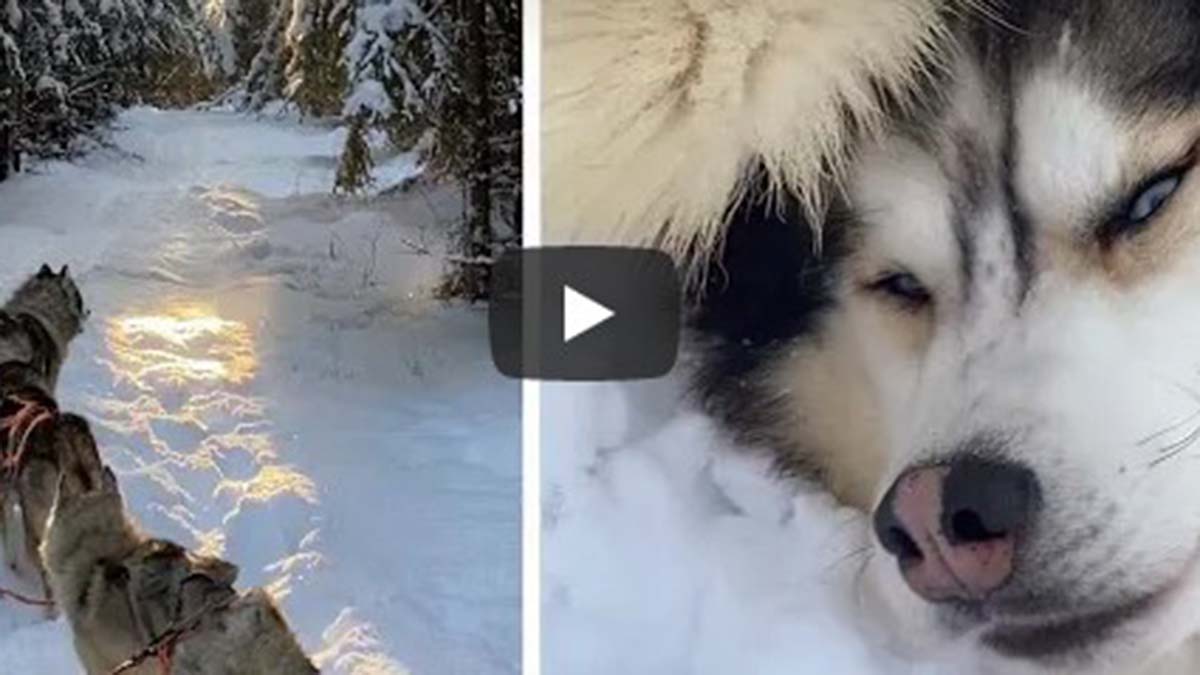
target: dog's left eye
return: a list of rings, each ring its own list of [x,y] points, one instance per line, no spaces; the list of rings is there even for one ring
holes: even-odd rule
[[[1126,217],[1131,224],[1139,224],[1153,216],[1170,198],[1178,188],[1182,181],[1182,172],[1175,172],[1156,179],[1138,194],[1130,204]]]
[[[1124,207],[1121,213],[1104,227],[1101,233],[1104,239],[1112,239],[1121,235],[1131,235],[1140,231],[1170,200],[1182,183],[1188,167],[1171,169],[1151,178],[1142,185]]]

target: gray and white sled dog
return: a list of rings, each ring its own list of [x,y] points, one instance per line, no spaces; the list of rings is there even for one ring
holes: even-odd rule
[[[0,309],[0,393],[7,393],[15,388],[36,386],[49,396],[53,396],[59,374],[70,343],[82,330],[87,314],[81,294],[66,265],[57,273],[44,264],[38,272],[25,281]]]
[[[705,279],[693,324],[702,358],[695,384],[706,409],[742,440],[769,449],[784,474],[815,480],[871,518],[874,542],[859,587],[864,620],[877,620],[896,648],[928,657],[954,653],[967,673],[1200,673],[1200,223],[1200,4],[1193,0],[1019,0],[961,4],[972,11],[934,13],[928,33],[950,36],[917,79],[908,59],[892,67],[876,60],[887,43],[853,42],[867,60],[858,71],[830,41],[886,29],[894,19],[919,17],[918,2],[896,2],[893,14],[853,16],[826,2],[829,14],[807,2],[603,2],[593,12],[567,0],[551,2],[597,22],[558,25],[554,35],[600,74],[574,83],[593,96],[638,102],[626,116],[651,110],[645,137],[596,138],[628,150],[630,186],[600,151],[571,174],[583,193],[564,183],[553,197],[557,214],[574,217],[571,201],[600,194],[610,208],[587,220],[591,240],[626,241],[631,227],[651,239],[694,241],[717,257]],[[811,118],[776,116],[776,104],[790,111],[798,95],[781,72],[806,82],[805,62],[835,67],[828,80],[853,86],[864,71],[910,83],[915,95],[896,96],[884,85],[806,102],[826,114],[873,112],[869,123],[815,124],[848,132],[834,139],[844,151],[821,204],[787,189],[787,161],[821,158],[797,127]],[[545,116],[553,161],[570,162],[566,143],[563,101],[551,100]],[[831,20],[829,41],[773,43],[763,24],[775,16],[784,35]],[[604,13],[631,7],[650,17],[622,34]],[[610,67],[656,54],[673,57],[628,73]],[[684,26],[676,33],[648,29],[653,19]],[[610,182],[588,186],[587,174],[608,171]],[[749,181],[731,189],[731,164]],[[720,247],[712,233],[714,218],[726,227]],[[714,71],[721,48],[730,58],[726,71]]]
[[[318,672],[303,652],[273,600],[263,590],[236,591],[232,586],[238,571],[233,564],[211,557],[196,555],[171,542],[144,536],[126,515],[115,475],[106,466],[97,474],[62,472],[41,552],[55,596],[72,629],[75,649],[88,675],[109,675],[119,670],[130,675],[156,675],[162,671],[177,675],[304,675]]]
[[[81,332],[86,313],[82,297],[66,266],[56,273],[44,264],[38,272],[25,281],[0,310],[0,536],[7,565],[21,576],[40,581],[44,591],[48,591],[37,553],[60,469],[87,461],[99,462],[94,446],[77,441],[81,431],[90,442],[91,435],[82,419],[71,416],[59,418],[54,397],[57,380],[71,340]]]

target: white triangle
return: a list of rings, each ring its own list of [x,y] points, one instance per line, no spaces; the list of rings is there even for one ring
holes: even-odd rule
[[[563,285],[563,341],[566,343],[615,316],[615,312],[577,291],[568,285]]]

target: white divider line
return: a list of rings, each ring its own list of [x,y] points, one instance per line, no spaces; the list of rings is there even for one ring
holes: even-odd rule
[[[541,414],[541,383],[526,379],[522,385],[522,675],[541,675]],[[541,81],[541,0],[523,0],[523,124],[522,128],[523,158],[523,204],[522,225],[524,247],[541,246],[541,146],[540,141]]]

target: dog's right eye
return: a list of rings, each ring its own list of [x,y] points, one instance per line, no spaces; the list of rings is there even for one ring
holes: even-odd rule
[[[905,271],[888,271],[865,285],[866,290],[885,296],[902,303],[908,308],[917,309],[925,306],[932,302],[932,296],[930,292],[915,275]]]

